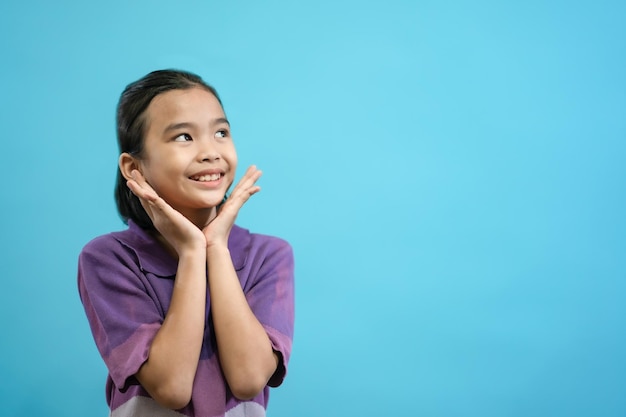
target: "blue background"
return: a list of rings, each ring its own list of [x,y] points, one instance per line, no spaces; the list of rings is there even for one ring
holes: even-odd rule
[[[293,244],[297,258],[297,329],[289,375],[282,387],[272,392],[270,416],[626,416],[626,58],[626,3],[619,1],[286,1],[131,1],[83,2],[4,1],[0,7],[2,174],[2,256],[0,394],[3,416],[104,416],[108,412],[104,398],[105,369],[96,350],[76,290],[76,260],[83,245],[97,235],[122,228],[112,197],[117,158],[114,109],[123,87],[153,69],[174,67],[195,71],[218,88],[231,121],[242,168],[255,162],[264,172],[261,191],[244,208],[237,223],[255,231],[283,236]]]

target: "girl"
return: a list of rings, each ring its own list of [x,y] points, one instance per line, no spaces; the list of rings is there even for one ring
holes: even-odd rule
[[[242,205],[261,188],[255,184],[262,173],[251,165],[226,199],[226,193],[234,181],[237,158],[228,122],[216,91],[196,75],[180,71],[165,70],[153,72],[128,86],[122,94],[117,109],[117,132],[120,151],[116,198],[118,209],[128,228],[96,238],[85,246],[79,257],[78,280],[79,293],[97,346],[109,371],[106,389],[111,416],[264,416],[270,388],[280,385],[285,375],[291,350],[293,327],[293,254],[288,243],[275,237],[253,234],[233,224]]]

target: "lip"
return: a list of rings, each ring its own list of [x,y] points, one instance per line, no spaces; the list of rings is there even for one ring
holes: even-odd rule
[[[225,171],[221,169],[207,169],[194,173],[187,178],[194,183],[194,185],[198,186],[204,189],[216,189],[220,188],[224,180],[225,176]],[[219,173],[220,177],[216,180],[210,181],[199,181],[192,178],[208,175],[214,175]]]
[[[206,175],[220,174],[223,178],[225,171],[226,170],[214,168],[212,169],[208,169],[196,172],[189,176],[190,179],[201,176]]]

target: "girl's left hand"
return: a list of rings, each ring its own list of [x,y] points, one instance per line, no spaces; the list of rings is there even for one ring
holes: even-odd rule
[[[205,236],[207,241],[207,247],[218,245],[226,246],[228,241],[228,237],[239,211],[252,195],[260,191],[260,187],[255,184],[263,173],[253,165],[247,169],[244,175],[235,187],[226,201],[220,209],[217,215],[203,230]]]

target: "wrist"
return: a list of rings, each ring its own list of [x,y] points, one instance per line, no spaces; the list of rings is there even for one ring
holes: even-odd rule
[[[214,243],[208,243],[206,247],[206,252],[208,257],[227,254],[230,255],[230,250],[229,252],[228,246],[226,242],[221,243],[217,242],[212,242]]]
[[[185,259],[195,259],[204,257],[206,254],[204,246],[200,246],[196,245],[197,246],[188,246],[181,249],[178,254],[179,261]]]

